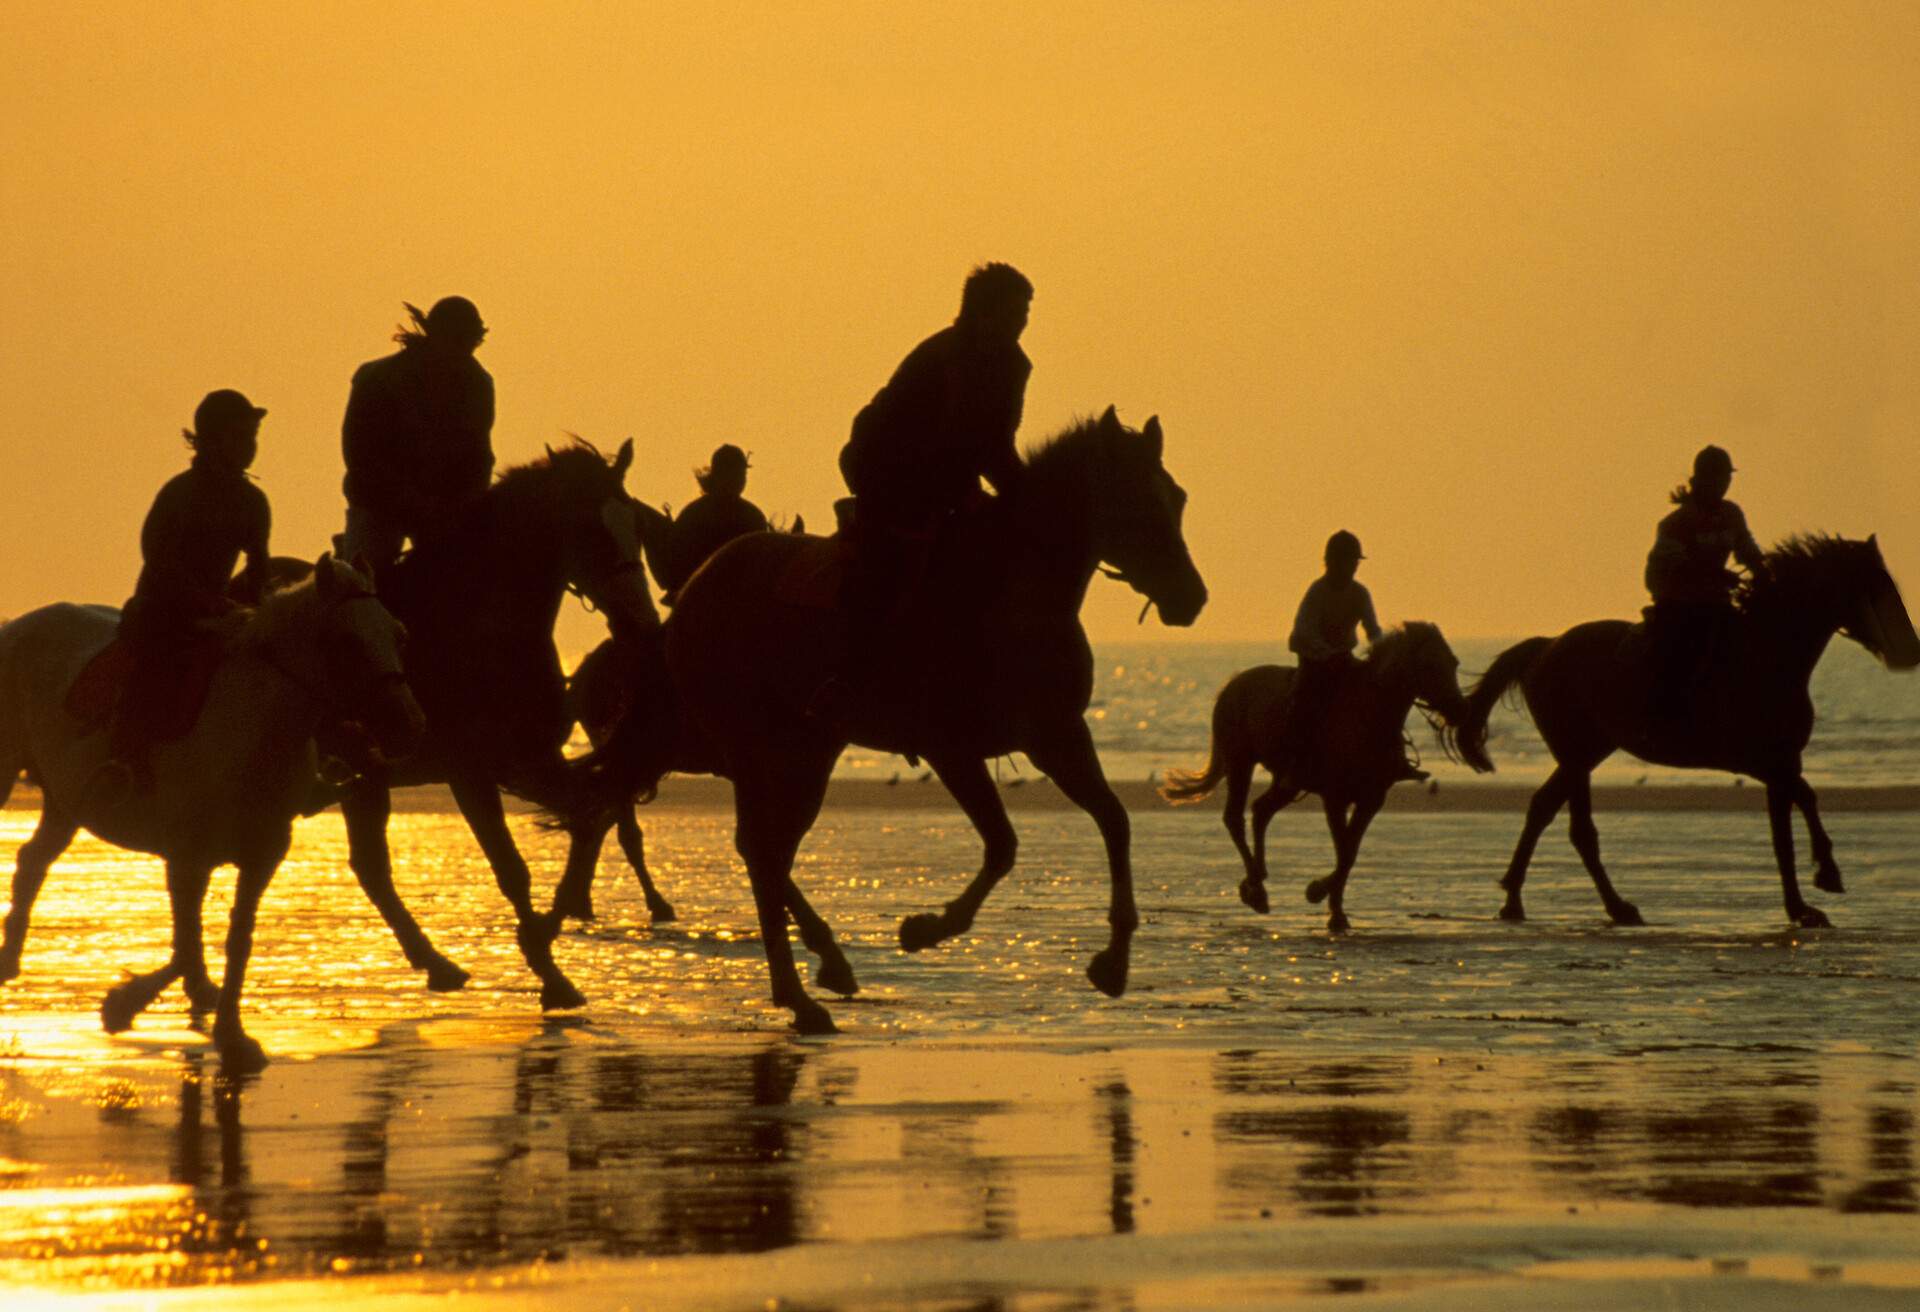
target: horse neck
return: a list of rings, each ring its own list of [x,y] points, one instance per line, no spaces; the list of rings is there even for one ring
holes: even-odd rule
[[[1395,669],[1369,668],[1370,677],[1364,682],[1369,694],[1370,710],[1381,719],[1397,725],[1403,724],[1418,695],[1416,681],[1417,667],[1413,661],[1404,659],[1393,662]],[[1371,658],[1367,665],[1374,666]]]
[[[275,728],[304,739],[320,721],[325,707],[318,691],[325,677],[319,655],[319,629],[322,606],[316,595],[310,595],[263,618],[265,628],[244,634],[229,652],[230,664],[251,663],[258,667],[263,677],[242,686],[261,702],[261,711],[250,720],[260,729],[263,738]]]
[[[1810,681],[1811,675],[1839,627],[1839,622],[1826,614],[1820,600],[1807,594],[1808,590],[1775,590],[1757,599],[1744,616],[1751,636],[1742,657],[1750,666],[1754,646],[1774,657],[1767,666],[1789,681],[1804,686]]]
[[[549,633],[558,614],[567,583],[560,535],[554,531],[554,516],[545,503],[523,494],[504,494],[496,489],[483,498],[469,517],[446,536],[415,552],[409,563],[406,596],[408,620],[428,611],[450,608],[455,615],[479,618],[472,587],[455,587],[455,580],[480,581],[485,585],[484,610],[529,615]]]
[[[1016,494],[1006,528],[1010,538],[1000,546],[1004,553],[999,598],[1002,608],[1021,613],[1047,615],[1078,615],[1099,559],[1092,535],[1089,489],[1084,481],[1067,476],[1072,471],[1048,471],[1048,477],[1027,480]]]

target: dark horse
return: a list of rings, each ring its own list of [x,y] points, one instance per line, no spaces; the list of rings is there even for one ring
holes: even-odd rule
[[[1789,920],[1803,927],[1827,926],[1827,916],[1802,898],[1795,872],[1792,809],[1797,803],[1806,818],[1816,864],[1815,887],[1838,894],[1844,890],[1830,840],[1820,821],[1814,792],[1803,778],[1801,758],[1814,722],[1808,684],[1813,670],[1836,631],[1856,641],[1893,669],[1920,665],[1920,642],[1875,541],[1816,536],[1791,538],[1767,555],[1765,568],[1738,591],[1734,613],[1684,721],[1656,724],[1650,714],[1651,649],[1643,630],[1619,620],[1580,624],[1556,638],[1534,637],[1502,653],[1470,693],[1467,717],[1457,733],[1462,751],[1484,754],[1488,715],[1500,696],[1518,687],[1557,766],[1531,799],[1521,836],[1502,884],[1507,894],[1501,917],[1524,920],[1521,892],[1530,858],[1542,832],[1564,803],[1571,807],[1570,837],[1614,923],[1642,925],[1639,911],[1616,893],[1602,865],[1590,794],[1590,773],[1618,748],[1655,764],[1748,774],[1765,784],[1772,839]]]
[[[1403,768],[1403,729],[1410,709],[1418,704],[1451,754],[1450,730],[1463,718],[1467,703],[1457,684],[1458,661],[1436,625],[1410,622],[1382,636],[1342,686],[1326,716],[1317,747],[1321,765],[1315,786],[1305,789],[1294,782],[1293,763],[1286,758],[1283,732],[1296,674],[1294,668],[1263,664],[1235,674],[1222,689],[1214,705],[1209,763],[1201,772],[1169,772],[1161,794],[1176,803],[1200,801],[1225,778],[1228,788],[1223,820],[1246,869],[1239,897],[1256,912],[1267,914],[1265,835],[1272,816],[1308,790],[1320,793],[1336,856],[1334,872],[1306,885],[1308,902],[1329,901],[1329,932],[1340,933],[1351,928],[1343,907],[1344,890],[1364,834]],[[1253,847],[1249,850],[1243,816],[1256,763],[1272,775],[1270,786],[1253,802]],[[1476,771],[1491,770],[1491,763],[1475,749],[1464,756]]]
[[[736,843],[752,881],[776,1003],[789,1008],[803,1033],[833,1032],[831,1016],[805,992],[786,932],[789,907],[822,963],[821,982],[841,993],[854,991],[853,975],[831,934],[789,878],[795,853],[818,813],[834,762],[849,743],[922,755],[932,765],[985,842],[984,864],[962,894],[939,912],[910,916],[899,928],[902,947],[915,952],[967,931],[988,894],[1014,863],[1017,840],[985,762],[1021,750],[1096,822],[1105,841],[1111,871],[1110,940],[1087,971],[1094,985],[1113,997],[1125,991],[1130,940],[1138,922],[1131,884],[1129,817],[1106,781],[1083,716],[1091,697],[1093,656],[1077,617],[1087,586],[1100,564],[1147,596],[1167,623],[1183,626],[1197,618],[1207,594],[1180,532],[1185,494],[1162,466],[1162,432],[1156,418],[1138,432],[1125,429],[1110,408],[1100,419],[1082,422],[1029,455],[1017,493],[957,531],[931,563],[886,678],[854,695],[847,723],[833,722],[806,709],[822,685],[841,665],[844,625],[827,586],[844,546],[835,540],[774,533],[749,535],[725,546],[687,584],[665,626],[666,658],[678,699],[680,739],[702,767],[732,779],[736,802]]]
[[[562,666],[551,636],[560,605],[570,587],[637,632],[657,628],[658,620],[640,573],[633,516],[622,483],[633,453],[628,441],[611,462],[587,443],[576,442],[531,464],[509,470],[443,535],[423,544],[380,576],[381,596],[411,634],[406,667],[427,721],[426,737],[416,752],[400,763],[374,767],[344,787],[341,799],[354,873],[397,937],[411,965],[427,971],[430,989],[458,989],[468,975],[435,950],[395,892],[386,833],[392,786],[446,782],[517,915],[519,944],[530,967],[541,980],[543,1008],[577,1007],[585,1001],[551,957],[559,920],[534,910],[529,870],[509,834],[500,795],[502,787],[560,812],[575,809],[575,784],[561,752],[571,725]]]

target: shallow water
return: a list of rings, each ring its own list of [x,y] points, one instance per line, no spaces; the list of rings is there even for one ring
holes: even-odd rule
[[[1238,865],[1210,810],[1137,814],[1133,840],[1143,925],[1126,998],[1101,998],[1080,973],[1104,937],[1106,873],[1093,826],[1074,812],[1020,813],[1021,861],[970,936],[912,958],[896,949],[898,919],[951,897],[978,857],[964,820],[939,808],[828,812],[803,851],[800,878],[845,945],[864,990],[833,1005],[839,1039],[795,1041],[768,1002],[748,889],[731,851],[729,815],[666,805],[646,813],[656,874],[682,919],[652,928],[630,877],[603,864],[598,921],[555,946],[590,1007],[543,1021],[505,909],[457,816],[433,811],[395,816],[396,877],[425,928],[475,979],[461,995],[428,995],[347,873],[338,816],[306,821],[264,907],[247,1002],[251,1028],[278,1060],[260,1078],[228,1081],[171,994],[127,1036],[104,1036],[94,1009],[121,969],[158,965],[169,937],[158,865],[84,840],[57,866],[39,905],[22,976],[0,992],[0,1283],[73,1290],[349,1273],[516,1271],[712,1254],[845,1253],[879,1271],[888,1245],[999,1239],[993,1261],[1039,1266],[990,1286],[998,1298],[1066,1288],[1075,1307],[1250,1300],[1198,1288],[1193,1244],[1251,1245],[1211,1261],[1303,1297],[1347,1279],[1375,1292],[1564,1257],[1685,1261],[1775,1255],[1793,1280],[1894,1287],[1920,1273],[1920,1174],[1914,1137],[1920,918],[1911,880],[1920,814],[1849,814],[1832,825],[1853,892],[1824,898],[1837,929],[1786,930],[1763,817],[1750,814],[1603,814],[1602,836],[1618,887],[1646,913],[1647,929],[1613,930],[1556,827],[1536,863],[1524,926],[1493,918],[1518,814],[1384,815],[1373,827],[1348,896],[1358,932],[1336,941],[1298,887],[1331,863],[1319,816],[1301,809],[1275,822],[1273,916],[1257,918],[1236,900]],[[1129,1256],[1053,1273],[1027,1244],[1117,1236]],[[761,1304],[766,1268],[723,1266],[698,1277],[717,1303]],[[558,875],[560,841],[515,821],[542,884]],[[953,1272],[886,1297],[978,1299]],[[1378,1248],[1384,1226],[1421,1256],[1347,1258],[1343,1235]],[[229,877],[218,877],[209,909],[210,963],[217,974]],[[830,1305],[867,1299],[833,1264],[815,1300]],[[0,811],[0,845],[24,839],[33,813]],[[1558,1239],[1514,1237],[1545,1218]],[[1449,1226],[1437,1251],[1416,1237]]]

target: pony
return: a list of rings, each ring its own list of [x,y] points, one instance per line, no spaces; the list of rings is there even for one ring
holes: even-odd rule
[[[849,692],[844,713],[830,717],[810,708],[825,682],[843,667],[845,623],[833,588],[822,586],[844,549],[840,540],[781,533],[752,534],[725,545],[688,581],[664,627],[666,662],[675,696],[672,714],[653,722],[630,714],[605,748],[584,760],[620,788],[656,781],[666,766],[721,774],[735,785],[736,847],[748,866],[774,997],[804,1034],[834,1032],[830,1012],[808,995],[796,969],[786,923],[790,910],[819,961],[822,986],[850,994],[858,985],[830,930],[790,879],[794,855],[820,809],[834,761],[849,743],[925,757],[981,836],[986,851],[977,876],[940,912],[911,915],[899,926],[901,947],[918,952],[968,930],[991,890],[1013,867],[1018,842],[986,765],[990,758],[1021,750],[1096,822],[1107,850],[1111,879],[1108,943],[1087,969],[1092,984],[1111,997],[1124,993],[1137,914],[1132,888],[1129,817],[1104,777],[1084,716],[1093,688],[1093,658],[1077,612],[1098,568],[1134,587],[1173,626],[1191,625],[1208,597],[1180,530],[1187,495],[1162,466],[1163,432],[1156,416],[1138,431],[1126,429],[1111,407],[1097,419],[1081,421],[1027,455],[1016,491],[947,534],[910,599],[883,677]],[[621,757],[637,748],[651,764],[636,772]]]
[[[109,607],[59,604],[33,611],[0,628],[0,803],[23,770],[44,791],[40,822],[18,855],[0,954],[0,983],[17,977],[33,905],[51,866],[82,827],[121,847],[163,858],[173,921],[172,955],[163,967],[115,986],[101,1007],[105,1028],[118,1033],[174,980],[181,980],[195,1011],[214,1010],[213,1039],[226,1061],[246,1070],[265,1064],[262,1046],[244,1031],[239,1008],[260,900],[290,846],[293,820],[309,801],[317,781],[313,734],[325,719],[352,719],[364,725],[384,753],[405,754],[419,737],[425,717],[404,680],[400,656],[405,633],[361,574],[324,554],[306,582],[270,594],[230,632],[199,718],[185,737],[153,748],[153,790],[107,796],[95,778],[110,753],[105,725],[78,722],[67,707],[66,692],[90,660],[114,638],[120,612]],[[221,986],[214,987],[203,955],[201,909],[213,868],[229,862],[239,869]]]
[[[1459,662],[1436,625],[1413,620],[1382,635],[1342,685],[1324,721],[1319,741],[1320,779],[1310,788],[1298,783],[1282,737],[1297,672],[1292,667],[1261,665],[1239,672],[1224,685],[1214,704],[1209,762],[1201,771],[1170,771],[1160,793],[1175,804],[1201,801],[1224,779],[1228,785],[1223,821],[1246,870],[1238,892],[1245,905],[1267,914],[1265,834],[1272,817],[1307,791],[1320,793],[1337,860],[1333,873],[1306,886],[1309,903],[1329,902],[1328,931],[1341,934],[1352,928],[1343,906],[1344,890],[1365,833],[1393,783],[1402,777],[1404,727],[1409,710],[1418,705],[1450,757],[1455,755],[1452,733],[1467,711],[1457,680]],[[1255,764],[1267,769],[1272,782],[1253,803],[1253,847],[1247,845],[1244,814]],[[1475,744],[1459,755],[1478,772],[1493,769],[1483,752]]]
[[[1801,927],[1825,927],[1830,919],[1801,895],[1796,875],[1792,812],[1797,804],[1809,828],[1819,890],[1846,891],[1813,791],[1802,775],[1802,753],[1811,735],[1814,713],[1807,686],[1814,668],[1836,632],[1858,643],[1894,670],[1920,666],[1920,642],[1874,536],[1861,541],[1823,535],[1791,536],[1766,555],[1764,568],[1740,586],[1724,639],[1712,654],[1687,718],[1663,722],[1651,712],[1653,665],[1645,630],[1616,619],[1584,623],[1553,637],[1533,637],[1501,653],[1468,695],[1468,712],[1457,733],[1462,750],[1484,752],[1489,717],[1497,700],[1518,690],[1555,761],[1555,768],[1533,796],[1503,884],[1502,919],[1525,920],[1522,891],[1530,858],[1542,832],[1563,805],[1570,807],[1569,836],[1615,925],[1643,925],[1639,910],[1616,892],[1601,861],[1590,791],[1590,772],[1617,749],[1659,765],[1747,774],[1765,785],[1771,834],[1788,920]]]

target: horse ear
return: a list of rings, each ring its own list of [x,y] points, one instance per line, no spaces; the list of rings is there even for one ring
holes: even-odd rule
[[[551,444],[543,444],[547,459],[551,462],[556,454],[555,450]]]
[[[1098,421],[1101,428],[1108,431],[1119,430],[1120,424],[1117,415],[1117,408],[1113,405],[1109,405]]]
[[[336,580],[332,566],[333,562],[332,552],[323,552],[317,559],[314,565],[314,576],[319,597],[323,600],[330,598]]]
[[[612,467],[617,479],[623,480],[625,474],[631,465],[633,454],[633,441],[630,436],[621,444]]]
[[[1142,430],[1142,435],[1147,439],[1151,451],[1155,459],[1159,460],[1163,454],[1164,440],[1163,432],[1157,415],[1149,418]]]

